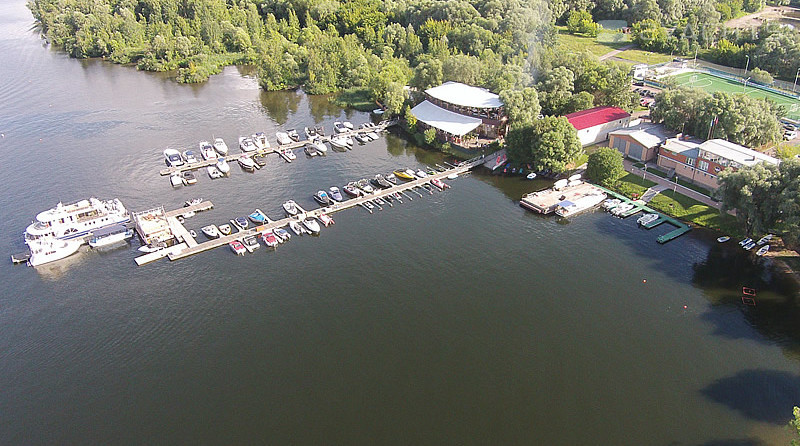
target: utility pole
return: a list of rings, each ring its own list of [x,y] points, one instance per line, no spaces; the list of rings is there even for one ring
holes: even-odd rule
[[[746,55],[747,60],[746,61],[746,65],[743,77],[747,75],[748,68],[749,66],[750,56],[748,55]]]

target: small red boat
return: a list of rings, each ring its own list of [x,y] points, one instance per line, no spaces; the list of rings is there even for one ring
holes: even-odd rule
[[[450,186],[439,179],[434,178],[430,182],[431,184],[435,186],[440,190],[444,190],[450,187]]]
[[[322,213],[317,217],[322,224],[326,227],[327,227],[332,224],[335,224],[334,220],[331,217],[324,213]]]
[[[243,244],[238,240],[234,240],[230,242],[229,241],[229,245],[235,254],[240,255],[244,255],[247,251]]]
[[[272,248],[276,247],[279,243],[279,242],[276,236],[270,231],[266,231],[268,232],[263,233],[260,237],[265,244],[267,246]]]

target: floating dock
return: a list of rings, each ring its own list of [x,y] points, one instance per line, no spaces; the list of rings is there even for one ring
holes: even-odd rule
[[[292,143],[280,145],[250,152],[240,152],[226,155],[210,160],[205,160],[190,164],[186,164],[176,167],[168,167],[160,170],[160,176],[166,176],[185,171],[192,171],[216,164],[219,158],[223,158],[228,162],[235,162],[243,156],[249,157],[262,156],[272,153],[277,153],[288,162],[292,162],[280,152],[285,149],[293,150],[304,147],[309,140],[301,140]],[[396,119],[391,121],[384,121],[372,127],[367,128],[350,130],[337,135],[350,136],[373,132],[382,132],[387,128],[397,123]],[[330,136],[321,136],[322,142],[329,142],[331,137],[335,134]]]
[[[657,238],[657,243],[664,244],[690,231],[691,227],[680,221],[671,217],[665,215],[649,207],[644,202],[632,200],[622,195],[604,188],[597,186],[603,190],[608,194],[625,202],[634,204],[634,208],[618,216],[624,218],[634,215],[639,212],[658,213],[660,218],[650,223],[642,226],[647,229],[651,229],[664,223],[668,223],[676,227],[676,229],[668,233],[662,235]]]
[[[549,214],[554,212],[557,208],[559,203],[566,201],[575,202],[585,197],[598,194],[603,189],[591,184],[584,182],[578,185],[571,186],[558,190],[552,189],[548,189],[527,194],[520,199],[520,205],[530,210],[543,214]]]

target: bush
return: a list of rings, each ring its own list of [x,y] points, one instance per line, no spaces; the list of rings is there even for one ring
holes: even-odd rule
[[[773,83],[773,77],[766,71],[756,67],[751,70],[750,73],[751,80],[763,84],[769,85]]]

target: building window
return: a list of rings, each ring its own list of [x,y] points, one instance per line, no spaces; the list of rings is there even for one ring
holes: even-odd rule
[[[687,158],[686,163],[687,164],[690,166],[694,166],[695,160],[694,158]]]
[[[701,160],[698,163],[698,167],[700,170],[707,171],[709,166],[709,164],[707,161]]]

